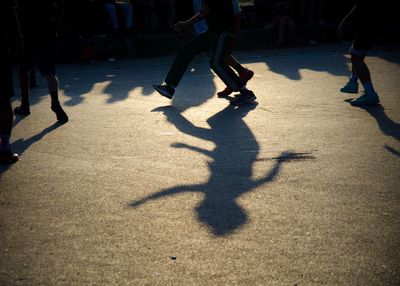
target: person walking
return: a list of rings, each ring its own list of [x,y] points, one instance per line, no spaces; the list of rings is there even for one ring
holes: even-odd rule
[[[225,60],[227,64],[235,70],[244,84],[247,85],[247,82],[254,76],[254,72],[249,69],[242,66],[232,54],[227,55]],[[236,26],[236,36],[240,28],[241,11],[240,6],[237,0],[232,0],[232,3],[234,11]],[[194,30],[197,35],[206,31],[208,28],[207,24],[205,20],[195,22],[193,26]],[[217,93],[218,97],[227,97],[234,91],[227,86],[225,89]],[[199,13],[202,5],[202,0],[193,0],[193,6],[195,14]]]
[[[17,162],[19,159],[18,154],[13,153],[11,150],[10,139],[13,121],[13,112],[10,98],[13,94],[12,77],[12,72],[10,60],[10,42],[12,41],[16,43],[18,48],[22,49],[23,47],[22,36],[17,15],[15,9],[15,3],[11,0],[5,0],[2,4],[2,9],[0,9],[0,141],[0,164],[8,164]]]
[[[370,70],[365,62],[365,58],[376,40],[382,25],[384,13],[383,9],[385,6],[383,2],[378,5],[371,3],[374,1],[357,0],[355,5],[342,21],[338,29],[339,37],[341,38],[344,31],[348,25],[354,22],[355,26],[355,31],[352,44],[349,53],[351,58],[352,70],[349,80],[340,90],[341,92],[357,94],[359,86],[357,81],[360,80],[364,88],[364,93],[359,97],[349,102],[351,105],[356,106],[375,105],[379,103],[379,97],[373,86],[371,76]]]
[[[188,41],[178,53],[165,79],[165,84],[153,85],[154,89],[162,95],[170,99],[173,97],[175,90],[183,76],[189,65],[196,55],[203,53],[211,53],[210,60],[210,67],[232,91],[239,91],[240,95],[234,100],[230,104],[237,105],[245,104],[253,101],[257,98],[252,91],[246,88],[245,84],[228,64],[226,59],[231,53],[236,37],[237,25],[236,27],[234,8],[231,0],[204,0],[200,11],[188,20],[179,22],[174,25],[174,29],[179,32],[184,30],[198,21],[205,20],[207,24],[208,28],[205,32],[198,34]]]
[[[15,108],[14,113],[22,115],[30,115],[30,109],[29,99],[30,93],[30,84],[29,75],[35,63],[36,63],[41,74],[45,77],[51,98],[51,109],[56,115],[57,120],[63,122],[68,122],[68,117],[61,106],[58,95],[59,89],[59,81],[56,72],[56,67],[57,37],[56,30],[57,22],[62,13],[61,0],[44,0],[40,1],[24,0],[19,0],[19,10],[21,18],[21,26],[26,49],[20,70],[21,105]]]

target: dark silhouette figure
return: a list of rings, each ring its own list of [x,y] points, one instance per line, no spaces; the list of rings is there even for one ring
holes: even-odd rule
[[[198,192],[204,193],[204,200],[197,205],[196,210],[198,220],[208,226],[211,232],[216,236],[225,236],[235,231],[245,224],[247,220],[247,214],[238,204],[236,200],[242,195],[266,183],[271,182],[276,178],[281,169],[282,163],[299,158],[295,153],[283,152],[277,159],[272,169],[268,171],[262,178],[256,180],[252,179],[252,167],[258,156],[259,146],[253,134],[243,120],[250,110],[255,109],[256,103],[238,108],[230,106],[206,120],[211,128],[201,128],[194,125],[181,115],[175,108],[170,106],[157,108],[153,111],[162,111],[171,123],[184,133],[206,140],[214,142],[216,146],[214,150],[207,150],[194,146],[178,143],[171,145],[176,148],[186,148],[203,154],[213,160],[209,163],[210,177],[206,184],[183,185],[160,191],[144,198],[132,201],[129,206],[136,208],[149,201],[176,195],[183,193]]]
[[[400,123],[397,123],[387,116],[382,105],[378,105],[374,106],[368,106],[360,107],[363,109],[367,111],[376,121],[381,131],[387,136],[388,136],[392,137],[398,141],[400,141]],[[400,157],[400,151],[393,148],[385,145],[384,147],[392,154]]]

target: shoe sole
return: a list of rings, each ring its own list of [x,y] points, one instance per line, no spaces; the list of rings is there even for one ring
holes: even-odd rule
[[[340,92],[350,94],[358,94],[358,91],[350,91],[340,90]]]
[[[227,92],[222,91],[222,92],[217,93],[217,96],[222,98],[225,97],[226,97],[233,93],[233,91]],[[249,71],[249,76],[245,78],[243,82],[244,82],[245,86],[246,85],[248,81],[252,79],[254,75],[254,72],[253,71]]]
[[[228,97],[231,93],[232,95],[232,91],[230,92],[225,92],[224,91],[217,93],[217,96],[220,98]]]
[[[172,99],[173,96],[168,93],[165,93],[165,91],[161,89],[159,89],[157,85],[153,85],[153,88],[160,94],[165,97],[169,99]]]
[[[239,99],[235,101],[232,101],[231,104],[237,106],[247,104],[255,101],[257,97],[255,96],[251,96],[253,97],[246,98],[245,100],[241,100]]]

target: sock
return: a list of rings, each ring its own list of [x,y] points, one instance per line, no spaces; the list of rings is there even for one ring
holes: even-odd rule
[[[374,92],[374,89],[371,81],[367,81],[369,82],[365,82],[363,85],[366,93],[370,92]]]
[[[4,134],[0,135],[1,142],[0,147],[0,151],[6,151],[10,150],[10,136],[8,135],[2,135]]]
[[[358,76],[352,73],[351,74],[349,78],[350,81],[353,82],[357,82],[358,80]]]

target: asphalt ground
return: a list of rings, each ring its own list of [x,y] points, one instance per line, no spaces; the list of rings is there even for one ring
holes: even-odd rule
[[[151,84],[162,82],[173,59],[169,57],[59,65],[58,69],[61,85],[60,99],[71,120],[63,125],[56,123],[44,81],[40,77],[31,97],[31,116],[16,118],[12,136],[14,151],[20,153],[20,161],[13,165],[0,167],[0,285],[400,285],[400,46],[377,47],[366,60],[381,100],[381,105],[367,108],[352,107],[347,101],[358,96],[339,93],[349,74],[349,62],[346,56],[347,45],[329,45],[277,50],[242,51],[235,54],[240,61],[256,73],[247,86],[257,94],[257,103],[235,108],[215,95],[224,85],[209,69],[206,57],[200,57],[190,67],[171,101],[157,94]],[[13,100],[13,106],[20,104],[17,95]]]

